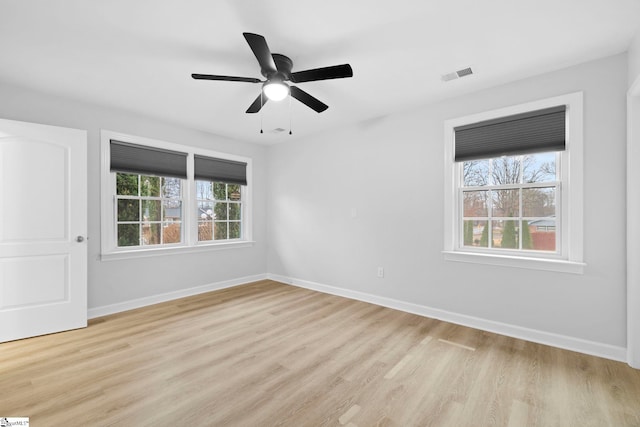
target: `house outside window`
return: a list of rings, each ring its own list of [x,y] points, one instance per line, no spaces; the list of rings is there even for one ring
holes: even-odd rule
[[[582,93],[567,95],[445,121],[445,215],[444,256],[446,260],[582,273],[583,268],[582,249]]]

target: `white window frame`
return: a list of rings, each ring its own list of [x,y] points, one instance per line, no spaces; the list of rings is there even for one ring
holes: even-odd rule
[[[252,209],[252,158],[245,157],[154,139],[120,133],[101,129],[101,260],[111,260],[216,250],[253,246]],[[112,139],[140,145],[187,153],[187,179],[182,181],[182,229],[183,241],[177,244],[125,247],[118,247],[116,233],[116,209],[115,202],[116,174],[110,171],[110,143]],[[246,171],[247,185],[242,187],[242,239],[198,242],[197,215],[197,199],[194,176],[194,155],[243,162],[247,164]]]
[[[444,121],[444,138],[445,142],[444,157],[444,246],[443,255],[445,260],[513,267],[582,274],[584,269],[583,253],[583,92],[569,94],[507,107]],[[567,133],[566,148],[560,156],[561,162],[558,166],[560,173],[561,199],[557,210],[559,218],[561,247],[559,253],[551,255],[527,251],[509,252],[466,247],[462,246],[461,231],[462,212],[459,194],[462,162],[455,162],[455,127],[552,107],[559,105],[567,105]]]

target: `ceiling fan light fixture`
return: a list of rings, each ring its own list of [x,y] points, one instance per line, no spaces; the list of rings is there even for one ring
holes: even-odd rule
[[[269,100],[276,101],[281,101],[289,95],[289,87],[284,82],[278,81],[271,81],[264,84],[263,89],[265,95]]]

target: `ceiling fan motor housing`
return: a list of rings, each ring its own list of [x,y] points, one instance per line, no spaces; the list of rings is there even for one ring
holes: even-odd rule
[[[261,72],[263,76],[270,80],[275,77],[279,76],[283,80],[291,80],[291,72],[293,65],[292,60],[288,57],[284,55],[273,53],[272,56],[276,66],[277,70],[275,73],[271,70],[262,69]]]

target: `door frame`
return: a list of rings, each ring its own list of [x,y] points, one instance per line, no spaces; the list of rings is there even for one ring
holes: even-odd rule
[[[626,222],[627,228],[627,257],[626,262],[627,280],[627,362],[632,368],[640,369],[640,223],[640,174],[640,136],[640,76],[638,76],[627,92],[627,209],[627,218]]]

